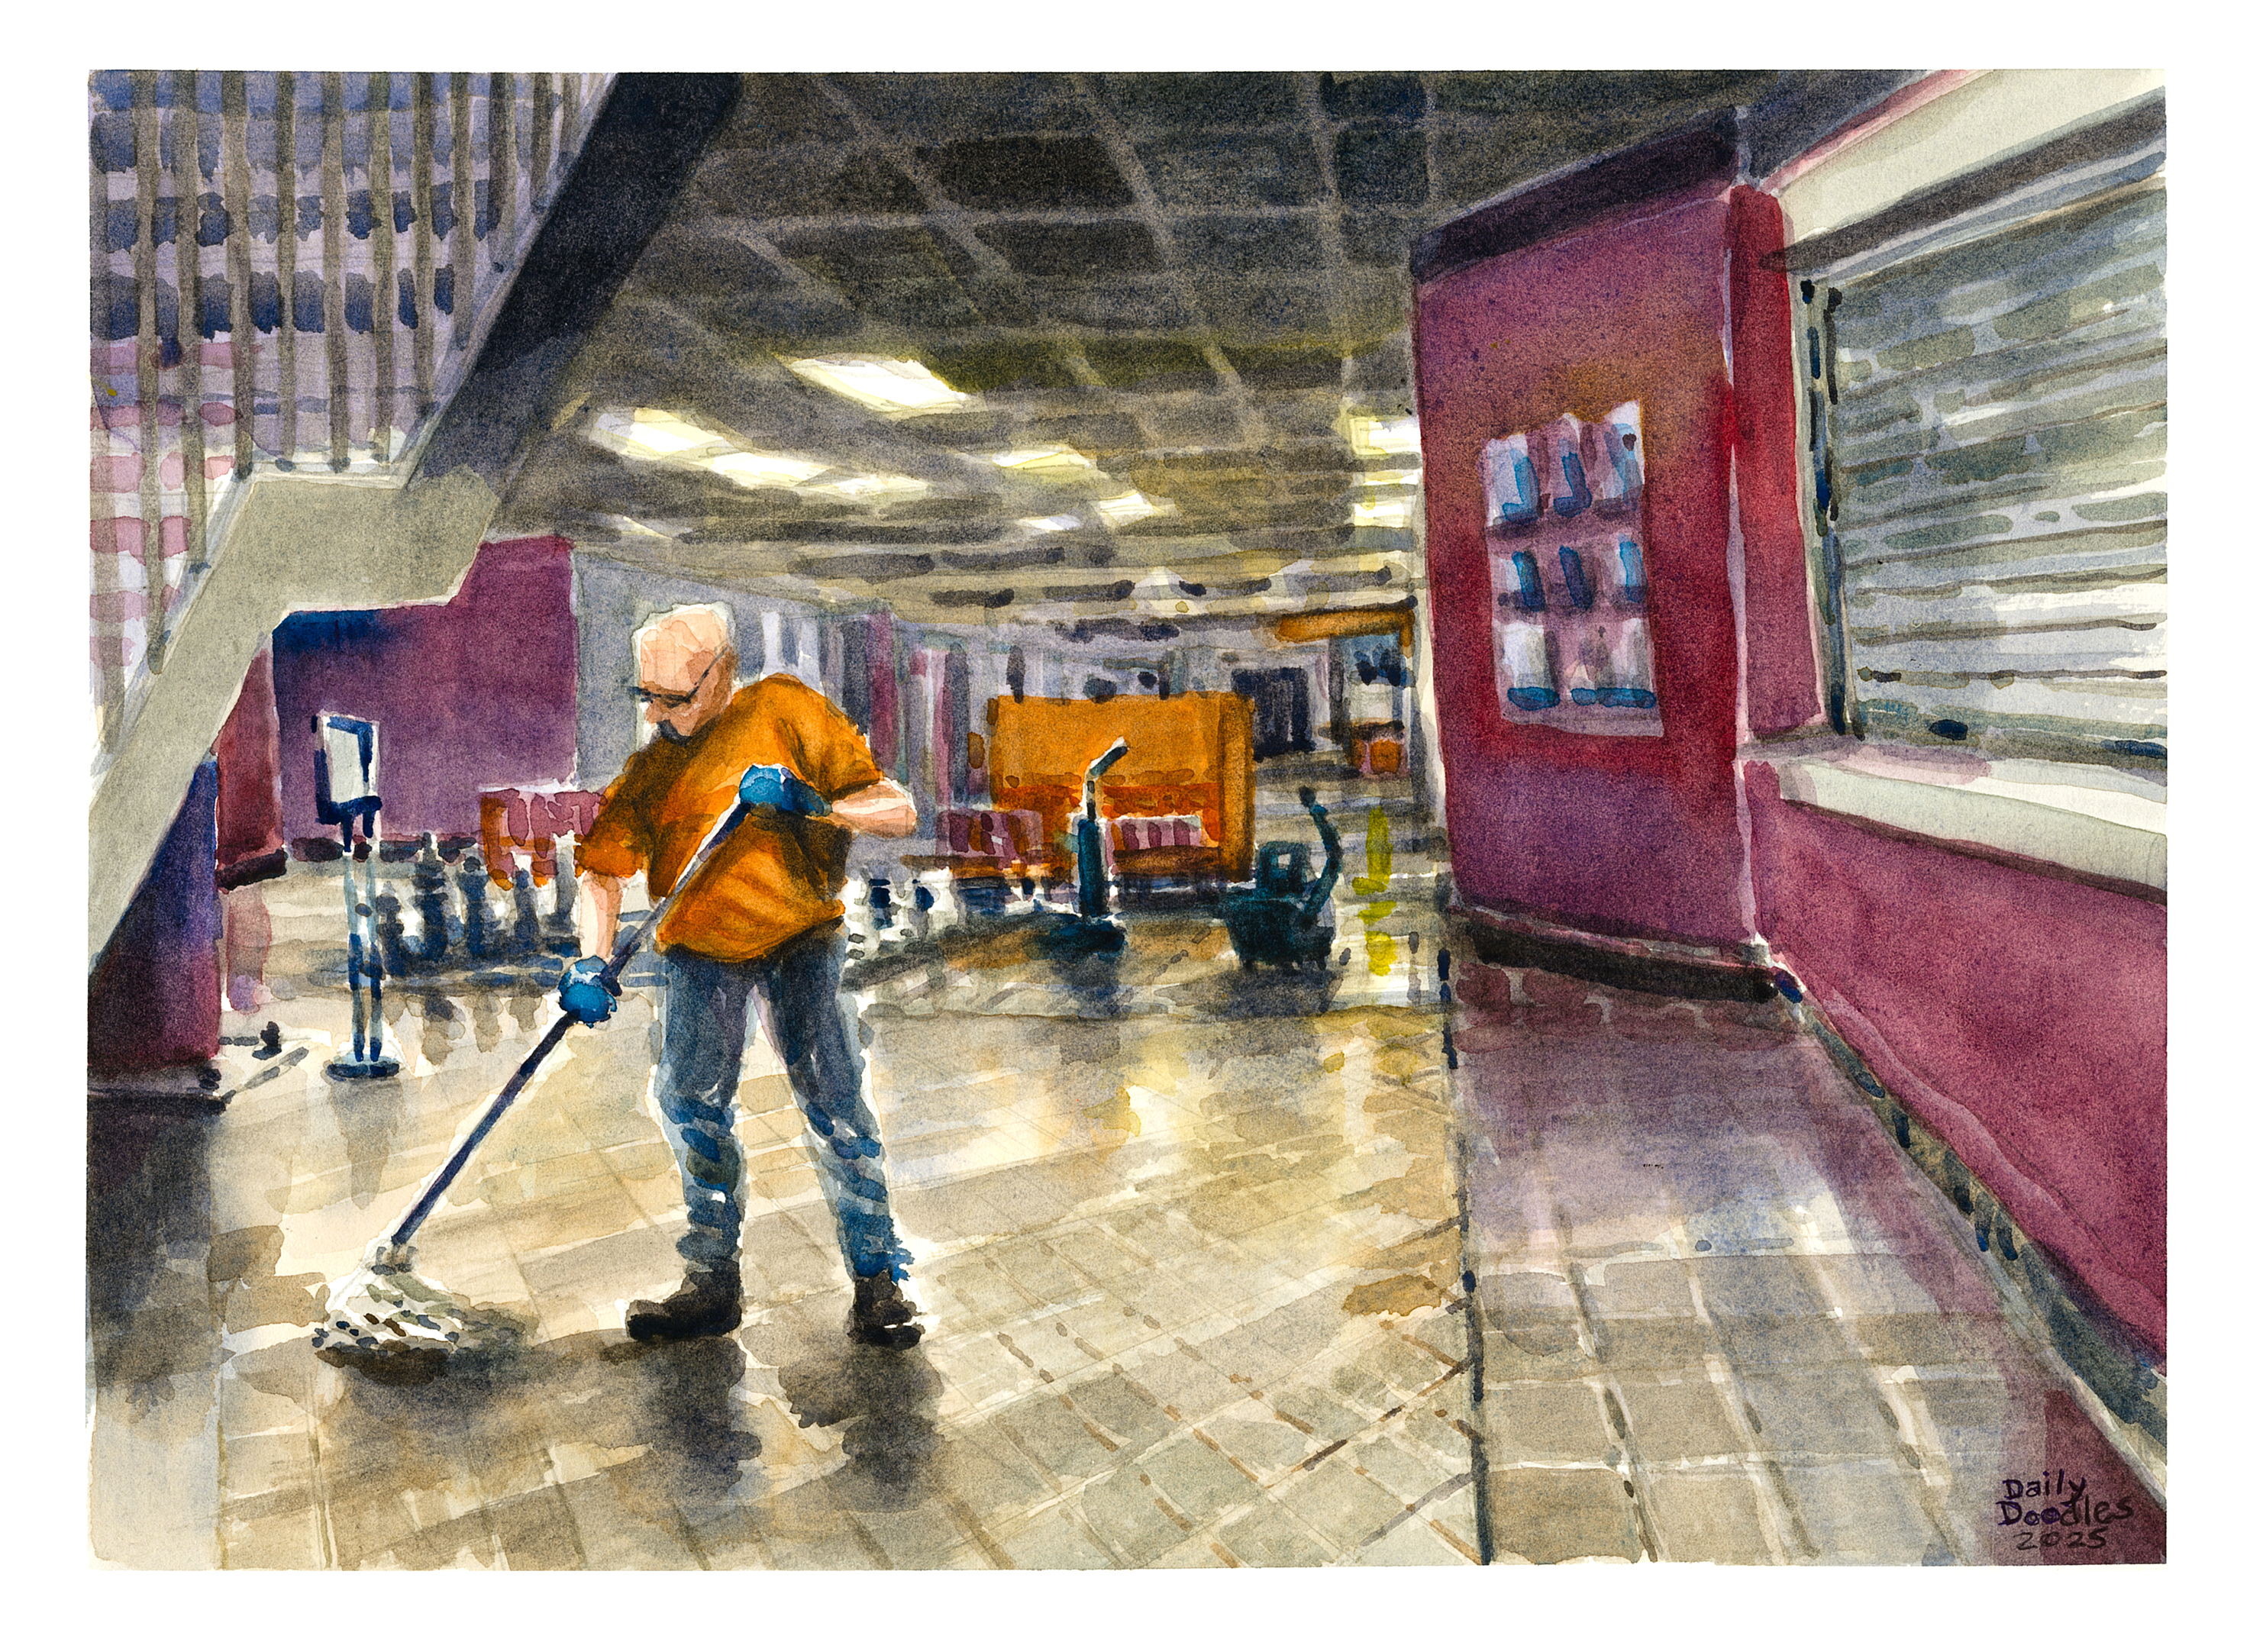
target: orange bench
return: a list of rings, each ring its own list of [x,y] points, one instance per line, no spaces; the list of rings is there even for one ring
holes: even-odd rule
[[[1252,706],[1236,694],[1196,693],[1161,698],[1120,696],[1103,702],[1001,697],[989,703],[988,772],[995,807],[1036,813],[1052,864],[1064,869],[1073,864],[1070,824],[1081,807],[1085,768],[1119,737],[1130,749],[1099,783],[1098,804],[1103,819],[1117,823],[1107,835],[1116,873],[1127,878],[1246,879],[1254,852]],[[1188,817],[1200,823],[1200,840],[1177,823]]]

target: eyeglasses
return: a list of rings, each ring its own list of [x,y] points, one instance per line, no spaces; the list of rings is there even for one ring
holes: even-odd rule
[[[640,686],[631,689],[632,697],[640,705],[656,705],[666,711],[674,711],[686,706],[696,697],[717,661],[712,659],[710,665],[701,673],[689,692],[676,693],[651,690]]]

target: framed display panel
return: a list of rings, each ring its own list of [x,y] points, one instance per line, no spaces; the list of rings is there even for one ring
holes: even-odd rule
[[[1644,476],[1640,403],[1627,401],[1591,422],[1566,414],[1547,426],[1490,440],[1482,451],[1486,511],[1486,539],[1493,579],[1494,675],[1500,710],[1506,719],[1594,735],[1662,735],[1650,642],[1641,508]]]

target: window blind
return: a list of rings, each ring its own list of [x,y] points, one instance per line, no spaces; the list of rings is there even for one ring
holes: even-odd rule
[[[2158,148],[2090,174],[2092,191],[2042,190],[2023,217],[1992,207],[1985,224],[1943,224],[1924,246],[1801,282],[1825,617],[1839,647],[1835,715],[1856,734],[1977,747],[1993,754],[2165,767],[2167,754],[2167,595],[2165,204]]]

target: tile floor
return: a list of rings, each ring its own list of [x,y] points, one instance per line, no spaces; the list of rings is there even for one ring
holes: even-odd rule
[[[351,1268],[546,1023],[552,1007],[531,980],[394,991],[387,1003],[401,1078],[333,1085],[321,1072],[348,1023],[325,944],[336,890],[313,869],[269,886],[279,1001],[231,1025],[230,1071],[257,1078],[248,1038],[268,1018],[307,1054],[204,1118],[105,1107],[91,1122],[90,1226],[96,1552],[113,1564],[250,1568],[1116,1568],[1699,1560],[1746,1563],[2047,1563],[2159,1558],[2165,1519],[2010,1329],[1946,1201],[1904,1162],[1819,1050],[1770,1007],[1685,1003],[1464,965],[1450,1065],[1435,968],[1441,930],[1419,869],[1356,891],[1339,900],[1342,968],[1326,984],[1239,972],[1218,926],[1190,916],[1137,919],[1121,963],[1062,972],[1009,931],[902,968],[863,992],[873,1081],[929,1335],[908,1353],[857,1349],[840,1334],[848,1294],[781,1073],[764,1049],[750,1056],[741,1095],[754,1202],[745,1244],[748,1321],[734,1338],[646,1349],[623,1338],[622,1302],[669,1285],[682,1214],[672,1162],[645,1104],[653,1018],[638,993],[604,1032],[577,1035],[494,1135],[419,1240],[425,1271],[527,1324],[523,1352],[421,1387],[384,1387],[318,1362],[306,1342],[327,1280]],[[2078,1553],[1999,1519],[2004,1479],[2064,1472],[2095,1504],[2133,1510]]]

